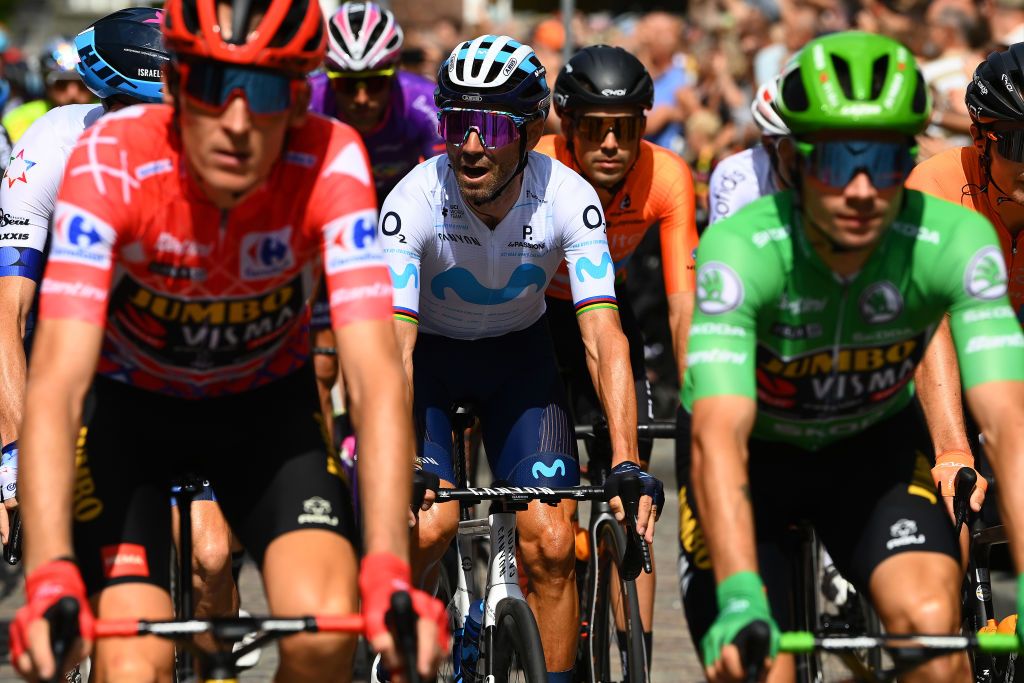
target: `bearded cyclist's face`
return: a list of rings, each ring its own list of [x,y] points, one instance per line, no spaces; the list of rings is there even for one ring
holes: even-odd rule
[[[386,114],[391,96],[394,76],[372,76],[363,80],[347,76],[332,78],[331,81],[335,94],[337,109],[344,121],[363,134],[371,132],[380,124]]]
[[[594,184],[608,190],[621,182],[634,163],[639,153],[640,141],[645,129],[645,118],[642,111],[632,107],[603,107],[599,109],[581,109],[572,117],[563,118],[567,137],[571,137],[576,159],[583,174]]]
[[[455,174],[462,196],[472,206],[483,206],[492,196],[514,174],[518,164],[521,140],[517,139],[510,143],[493,149],[487,149],[482,143],[480,137],[475,131],[471,131],[461,146],[456,146],[449,142],[446,145],[449,162]],[[527,150],[531,150],[536,146],[543,131],[544,119],[536,119],[526,124]],[[507,187],[504,195],[509,191]]]
[[[849,251],[869,249],[875,245],[892,222],[899,211],[903,188],[902,181],[887,187],[883,183],[873,179],[866,170],[859,171],[842,186],[837,186],[824,182],[807,159],[802,159],[799,170],[802,186],[801,199],[805,215],[828,239],[833,245]],[[855,140],[869,140],[887,143],[906,142],[901,136],[884,134],[857,134],[849,137]]]

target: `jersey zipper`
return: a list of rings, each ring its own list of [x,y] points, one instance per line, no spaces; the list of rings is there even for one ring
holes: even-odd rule
[[[218,251],[221,251],[228,231],[230,214],[228,209],[221,209],[218,236]]]

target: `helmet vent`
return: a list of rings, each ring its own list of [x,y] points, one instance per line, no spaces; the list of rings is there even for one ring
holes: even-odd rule
[[[928,101],[926,84],[919,69],[916,74],[916,87],[912,103],[912,110],[916,113],[922,113],[926,111]]]
[[[272,47],[283,47],[289,44],[297,34],[306,14],[307,10],[308,2],[316,0],[301,0],[290,3],[287,13],[273,39],[268,45]]]
[[[784,78],[782,86],[782,99],[786,108],[794,112],[803,112],[808,110],[809,106],[809,101],[807,92],[801,78],[801,70],[795,69]]]
[[[889,68],[890,57],[886,54],[876,59],[873,64],[872,69],[872,82],[870,99],[874,100],[880,97],[883,88],[885,84]]]
[[[850,70],[848,62],[843,58],[833,54],[831,57],[832,64],[840,87],[848,100],[854,99]]]
[[[303,50],[306,51],[312,51],[316,49],[320,42],[323,38],[323,34],[324,30],[322,25],[321,25],[311,39],[304,45]]]
[[[186,29],[190,34],[199,34],[200,30],[196,0],[185,0],[182,4],[182,14]],[[171,17],[170,12],[166,16]]]

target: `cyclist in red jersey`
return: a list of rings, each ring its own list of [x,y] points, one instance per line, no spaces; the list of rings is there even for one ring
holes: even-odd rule
[[[645,368],[643,335],[625,287],[625,269],[634,251],[651,227],[658,226],[674,354],[681,374],[685,370],[686,340],[694,303],[694,258],[697,244],[692,177],[688,166],[672,152],[642,139],[645,127],[645,112],[653,103],[653,85],[650,75],[638,59],[622,48],[600,45],[581,49],[563,68],[555,83],[554,103],[566,134],[544,136],[536,149],[565,164],[585,177],[598,193],[606,216],[608,245],[617,275],[616,286],[622,328],[628,340],[640,425],[653,421],[653,405]],[[603,419],[601,405],[587,369],[588,357],[576,323],[568,285],[568,273],[563,263],[547,288],[547,314],[576,422],[589,425]],[[655,575],[641,574],[637,582],[649,666],[651,654]],[[608,460],[607,444],[588,443],[589,458]],[[640,462],[646,470],[652,449],[651,439],[640,439]],[[682,439],[688,434],[685,411],[678,411]]]
[[[303,76],[324,58],[324,21],[314,0],[168,0],[163,29],[173,59],[167,75],[173,105],[139,105],[105,117],[86,132],[70,156],[55,215],[50,257],[43,282],[21,448],[22,501],[26,520],[27,600],[11,626],[12,660],[25,676],[48,678],[56,672],[42,615],[59,599],[70,596],[80,607],[81,655],[90,649],[93,604],[102,618],[168,619],[173,613],[169,593],[169,478],[196,467],[210,478],[229,523],[262,569],[270,608],[275,614],[345,614],[362,607],[369,639],[391,669],[401,664],[383,619],[393,590],[409,589],[421,618],[419,666],[428,675],[447,644],[443,605],[410,587],[407,520],[414,441],[411,412],[391,321],[391,283],[376,240],[376,199],[364,148],[352,128],[306,113],[308,87]],[[308,304],[321,268],[326,272],[331,315],[363,444],[363,557],[357,590],[356,537],[347,491],[326,442],[308,356]],[[356,639],[322,634],[283,640],[277,681],[347,680]],[[171,681],[174,652],[164,640],[105,640],[94,652],[94,681]],[[95,408],[82,419],[82,398],[92,384]]]

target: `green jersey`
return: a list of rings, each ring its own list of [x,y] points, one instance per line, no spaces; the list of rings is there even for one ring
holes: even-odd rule
[[[689,409],[695,400],[716,395],[739,395],[756,399],[758,411],[753,436],[814,449],[858,432],[896,413],[913,398],[913,372],[944,313],[949,313],[965,390],[995,380],[1024,380],[1024,337],[1008,302],[1006,269],[994,229],[982,215],[916,191],[905,190],[902,210],[858,275],[844,280],[828,268],[811,247],[795,214],[793,193],[783,192],[761,198],[733,216],[710,226],[700,241],[697,262],[697,310],[691,327],[683,402]]]

